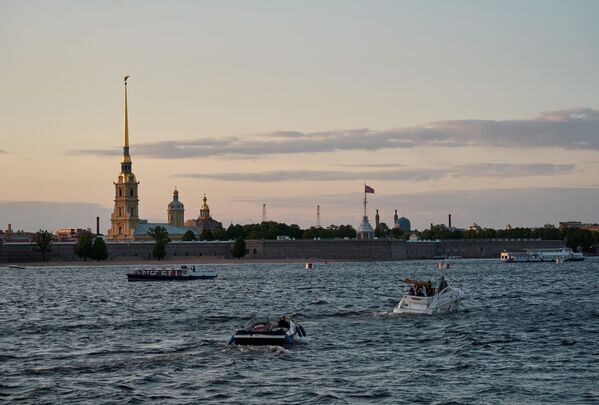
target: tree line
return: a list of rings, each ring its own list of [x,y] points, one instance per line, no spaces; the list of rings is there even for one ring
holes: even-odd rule
[[[575,250],[579,248],[586,252],[590,250],[591,246],[599,244],[599,232],[594,232],[586,229],[578,228],[531,228],[517,227],[506,229],[499,229],[485,228],[478,230],[462,230],[448,227],[444,225],[436,225],[419,233],[419,238],[427,240],[442,239],[530,239],[553,240],[561,240],[565,241],[567,246]]]
[[[273,221],[267,221],[262,223],[241,225],[239,224],[232,224],[228,227],[214,230],[205,230],[200,233],[199,240],[204,241],[219,240],[223,241],[240,239],[251,240],[268,239],[273,240],[280,236],[284,236],[294,239],[310,239],[319,238],[323,239],[346,238],[356,238],[356,230],[350,225],[331,225],[325,228],[321,227],[311,227],[304,230],[295,224],[290,225]],[[189,230],[182,237],[182,241],[192,241],[197,239],[193,231]]]

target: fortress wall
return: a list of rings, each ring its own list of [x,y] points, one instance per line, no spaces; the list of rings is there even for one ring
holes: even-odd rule
[[[498,258],[502,250],[519,251],[528,249],[560,248],[565,246],[564,241],[554,240],[520,239],[498,240],[478,240],[472,239],[470,240],[444,240],[435,242],[435,253],[433,257],[450,256],[457,256],[465,258]],[[424,242],[408,242],[408,245],[416,245]]]
[[[473,240],[414,241],[376,240],[359,241],[355,240],[250,240],[246,242],[248,251],[246,258],[262,260],[276,259],[321,260],[392,260],[431,259],[450,256],[457,256],[465,258],[498,258],[502,250],[515,250],[565,247],[564,241],[518,240]],[[166,259],[185,257],[194,258],[207,257],[230,258],[234,241],[204,241],[188,242],[174,241],[166,245]],[[136,241],[132,242],[107,242],[108,259],[125,258],[153,261],[150,254],[155,243],[148,241]],[[34,249],[35,245],[31,243],[0,243],[0,261],[6,263],[38,262],[42,260],[41,254]],[[81,261],[73,252],[74,242],[53,243],[52,251],[47,254],[47,261]]]
[[[246,257],[253,259],[310,259],[333,260],[392,260],[391,247],[392,241],[388,240],[372,240],[368,241],[348,240],[257,240],[255,241],[247,241],[247,247],[249,251]]]

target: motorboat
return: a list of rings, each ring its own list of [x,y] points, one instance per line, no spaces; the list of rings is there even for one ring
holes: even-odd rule
[[[246,345],[262,345],[289,346],[293,345],[296,338],[306,336],[305,328],[293,319],[293,315],[284,315],[278,319],[277,323],[273,323],[268,316],[259,317],[253,316],[243,329],[238,330],[229,340],[229,344]]]
[[[406,279],[404,281],[409,287],[393,311],[394,313],[405,314],[423,314],[432,315],[432,314],[453,312],[457,310],[461,300],[465,298],[465,295],[461,289],[449,286],[442,275],[436,288],[432,288],[432,281]]]
[[[182,265],[179,267],[140,269],[133,270],[127,273],[128,281],[185,281],[203,279],[212,279],[217,277],[217,273],[211,270],[201,270],[192,265]]]

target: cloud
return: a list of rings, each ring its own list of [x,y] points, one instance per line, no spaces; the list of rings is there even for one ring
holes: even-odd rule
[[[364,181],[380,180],[385,181],[419,181],[436,180],[449,177],[477,177],[548,176],[571,173],[576,167],[572,164],[552,164],[544,163],[522,164],[490,163],[481,163],[477,164],[471,164],[419,169],[406,169],[375,171],[312,171],[308,170],[288,171],[271,171],[251,173],[188,173],[176,175],[176,177],[197,178],[225,181],[262,182],[303,181],[347,181],[351,180]]]
[[[393,149],[423,147],[443,147],[450,148],[471,146],[521,148],[537,148],[541,147],[567,149],[586,149],[599,150],[599,111],[588,108],[576,108],[542,113],[540,117],[531,119],[498,121],[494,120],[458,120],[433,122],[422,126],[382,130],[358,129],[336,130],[308,133],[293,131],[282,131],[252,135],[244,137],[202,138],[191,140],[173,140],[133,145],[133,153],[139,156],[167,159],[224,156],[246,157],[289,154],[363,150]],[[119,155],[121,148],[76,150],[72,153],[90,155]]]
[[[0,149],[0,154],[7,154],[8,152],[8,151]]]

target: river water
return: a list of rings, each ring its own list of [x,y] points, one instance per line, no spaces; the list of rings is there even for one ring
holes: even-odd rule
[[[368,403],[599,403],[599,261],[591,259],[581,263],[502,264],[497,260],[455,260],[445,274],[451,285],[462,289],[467,297],[458,313],[435,316],[399,316],[391,313],[403,290],[401,279],[438,277],[435,261],[317,264],[314,271],[305,270],[303,264],[261,264],[205,265],[219,273],[218,279],[178,283],[128,283],[125,274],[132,266],[30,268],[23,270],[0,268],[0,400],[30,403],[199,403]],[[228,338],[254,313],[275,317],[293,311],[309,336],[292,348],[264,347],[227,347]]]

